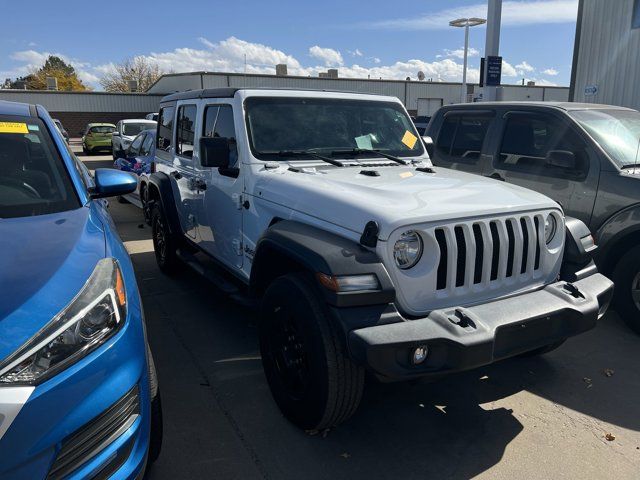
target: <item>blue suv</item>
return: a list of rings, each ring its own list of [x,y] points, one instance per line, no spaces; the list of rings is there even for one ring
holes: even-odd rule
[[[162,416],[156,374],[146,336],[142,306],[132,265],[102,198],[133,192],[137,183],[128,173],[98,168],[93,177],[72,153],[44,107],[0,101],[0,479],[142,478],[147,464],[159,456],[162,434]]]

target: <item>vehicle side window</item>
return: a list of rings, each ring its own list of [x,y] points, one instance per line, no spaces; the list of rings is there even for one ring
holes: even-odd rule
[[[500,149],[500,153],[497,159],[497,167],[507,169],[548,176],[585,176],[588,170],[589,162],[585,144],[571,128],[568,122],[563,122],[554,116],[541,113],[512,112],[507,116]],[[552,164],[549,153],[558,151],[573,153],[575,160],[573,165],[560,166]]]
[[[157,145],[158,150],[169,151],[172,144],[175,107],[171,106],[169,107],[165,107],[160,110],[158,126]]]
[[[492,117],[488,115],[477,115],[461,114],[459,115],[447,115],[444,120],[437,140],[436,147],[440,153],[450,157],[456,157],[449,160],[464,161],[475,163],[479,159],[486,134]]]
[[[143,141],[144,137],[143,135],[140,135],[136,137],[132,143],[129,148],[129,153],[132,155],[138,155]]]
[[[141,147],[140,154],[142,156],[149,156],[151,153],[153,142],[153,135],[151,134],[147,134],[143,142]]]
[[[209,106],[205,111],[205,123],[202,135],[210,137],[228,138],[230,141],[230,167],[235,167],[237,163],[237,153],[236,136],[232,106],[228,105],[222,105],[218,106]]]
[[[197,107],[194,105],[185,105],[179,107],[178,112],[177,134],[176,145],[176,154],[189,158],[193,156]]]

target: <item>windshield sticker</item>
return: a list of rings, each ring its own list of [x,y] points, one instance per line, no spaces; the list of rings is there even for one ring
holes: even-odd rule
[[[31,131],[36,131],[36,132],[40,130],[38,125],[34,125],[30,124],[29,126],[28,124],[28,130]]]
[[[409,178],[413,176],[413,173],[411,172],[403,172],[398,175],[402,178]]]
[[[355,138],[356,143],[358,148],[371,150],[373,148],[372,143],[372,139],[370,134],[365,135],[361,136]]]
[[[0,133],[11,134],[25,134],[29,133],[26,123],[12,122],[0,122]]]
[[[417,139],[417,137],[407,130],[404,135],[401,141],[404,144],[410,149],[413,149],[416,143]]]

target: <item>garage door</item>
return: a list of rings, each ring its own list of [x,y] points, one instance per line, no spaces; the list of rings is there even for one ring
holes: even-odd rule
[[[443,104],[443,99],[439,98],[418,98],[417,111],[417,116],[432,116]]]

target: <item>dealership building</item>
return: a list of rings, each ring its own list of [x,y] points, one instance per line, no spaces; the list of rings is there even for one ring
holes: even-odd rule
[[[579,4],[570,93],[570,100],[578,102],[598,103],[623,106],[640,109],[640,0],[580,0]]]

